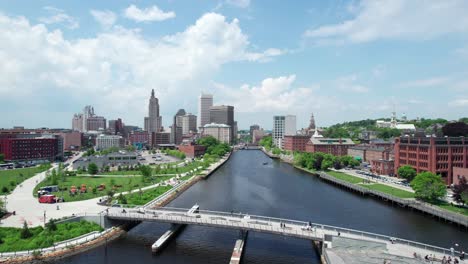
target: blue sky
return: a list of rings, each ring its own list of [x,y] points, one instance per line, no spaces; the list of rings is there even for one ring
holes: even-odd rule
[[[126,124],[142,126],[151,89],[156,89],[165,127],[179,107],[197,115],[197,98],[201,91],[213,93],[215,104],[234,104],[240,128],[246,128],[254,122],[271,129],[272,115],[295,114],[298,118],[298,128],[305,126],[312,111],[321,127],[339,122],[389,116],[394,108],[399,115],[406,113],[409,118],[424,117],[439,117],[454,119],[468,115],[468,4],[465,0],[432,1],[408,0],[376,1],[298,1],[208,0],[200,1],[162,0],[157,1],[0,1],[0,110],[3,114],[0,127],[24,126],[29,127],[71,127],[71,116],[88,104],[93,105],[97,113],[109,119],[122,118]]]

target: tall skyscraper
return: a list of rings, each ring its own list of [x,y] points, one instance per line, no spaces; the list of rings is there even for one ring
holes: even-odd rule
[[[178,117],[183,116],[187,113],[185,111],[184,109],[179,109],[175,116],[174,116],[172,125],[171,126],[171,135],[170,142],[173,144],[179,145],[182,141],[182,127],[180,123],[178,123]]]
[[[234,111],[234,107],[232,106],[221,105],[219,106],[214,106],[210,107],[210,113],[209,111],[210,119],[210,123],[220,124],[224,124],[230,126],[231,130],[231,138],[232,140],[235,130]]]
[[[159,132],[161,129],[161,125],[162,119],[160,115],[159,114],[159,104],[158,100],[155,96],[154,91],[154,89],[152,89],[151,96],[149,100],[148,111],[148,116],[145,120],[145,128],[148,132],[152,133],[155,132]]]
[[[199,98],[198,118],[198,122],[197,122],[199,127],[203,127],[205,124],[209,124],[210,122],[210,109],[213,105],[213,95],[209,94],[201,94]]]

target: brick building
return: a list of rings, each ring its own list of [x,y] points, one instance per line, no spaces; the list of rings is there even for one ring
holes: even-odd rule
[[[185,142],[178,146],[178,150],[185,153],[188,158],[192,158],[204,155],[205,151],[206,151],[206,147],[201,145],[197,145],[192,142],[188,143],[186,143]]]
[[[441,175],[445,182],[449,185],[454,182],[454,167],[463,168],[468,168],[468,139],[461,137],[423,137],[419,138],[415,137],[401,137],[396,139],[395,140],[395,164],[394,169],[396,174],[398,168],[404,165],[409,165],[416,169],[417,172],[428,171]]]
[[[343,156],[348,154],[348,148],[354,146],[355,144],[351,139],[347,138],[331,138],[315,137],[311,137],[309,141],[307,142],[306,147],[306,152],[310,152],[312,153],[317,152],[321,152],[331,154],[337,156]]]
[[[77,131],[72,131],[70,132],[63,132],[53,133],[56,135],[60,135],[63,139],[63,150],[66,151],[72,151],[72,150],[76,151],[81,149],[82,143],[82,133]]]
[[[308,141],[312,138],[308,135],[285,135],[283,139],[283,148],[284,150],[293,151],[298,151],[302,152],[306,151],[306,145]]]
[[[59,136],[53,135],[22,134],[6,134],[1,136],[0,137],[0,153],[4,154],[4,159],[7,161],[19,161],[46,160],[50,161],[61,160],[63,159],[63,138]]]
[[[128,138],[131,145],[145,145],[149,144],[150,140],[149,133],[146,131],[133,131],[129,134]]]
[[[375,174],[383,175],[394,176],[394,160],[378,159],[376,160],[372,160],[370,161],[371,167],[371,171]]]
[[[391,150],[388,149],[383,147],[376,147],[368,146],[364,145],[366,146],[355,146],[348,148],[348,155],[356,158],[360,158],[362,161],[371,163],[370,162],[373,160],[389,160],[393,159],[393,155],[391,151]]]
[[[468,168],[453,167],[453,184],[458,184],[461,179],[461,178],[465,177],[468,181]]]

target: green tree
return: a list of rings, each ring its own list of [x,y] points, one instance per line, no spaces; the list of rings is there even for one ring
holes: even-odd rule
[[[434,201],[440,198],[445,196],[447,191],[445,183],[439,175],[434,174],[430,172],[423,172],[419,174],[412,180],[410,184],[415,192],[415,197],[423,200],[430,201]]]
[[[127,200],[126,196],[122,195],[122,193],[120,193],[120,194],[117,199],[119,200],[117,201],[121,204],[126,204],[128,203]]]
[[[0,154],[0,163],[3,163],[4,161],[4,159],[5,155],[1,153]]]
[[[416,171],[412,166],[408,165],[405,165],[398,168],[397,172],[398,176],[407,180],[410,182],[416,177]]]
[[[51,219],[46,225],[46,229],[49,231],[56,231],[57,229],[57,227],[54,219]]]
[[[465,177],[462,177],[459,182],[458,184],[453,187],[453,197],[455,201],[459,203],[464,204],[468,203],[468,197],[464,197],[464,193],[468,194],[468,185],[467,181]]]
[[[32,232],[30,231],[26,222],[27,221],[24,221],[23,226],[23,227],[20,233],[20,237],[21,239],[25,239],[29,238],[33,236]]]
[[[88,173],[92,175],[96,175],[98,172],[98,168],[96,164],[94,163],[90,163],[88,166]]]
[[[273,148],[272,152],[274,155],[278,155],[281,154],[281,149],[280,149],[276,147],[274,148]]]
[[[142,174],[144,183],[145,182],[147,182],[151,180],[152,174],[153,172],[151,167],[146,165],[142,165],[144,166],[140,166],[140,171]]]
[[[268,150],[272,148],[273,146],[273,141],[271,136],[266,136],[268,137],[264,137],[259,141],[259,145],[263,146],[264,147]]]

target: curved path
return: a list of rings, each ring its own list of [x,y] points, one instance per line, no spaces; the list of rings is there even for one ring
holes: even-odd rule
[[[96,198],[88,200],[55,204],[47,204],[39,203],[37,198],[32,195],[34,189],[37,184],[46,178],[46,172],[42,172],[26,180],[21,184],[17,186],[13,192],[6,197],[6,206],[8,211],[11,212],[15,211],[17,215],[13,215],[1,221],[1,226],[16,227],[22,227],[25,220],[29,226],[36,226],[44,224],[44,212],[46,216],[46,220],[53,218],[60,218],[74,214],[94,213],[95,214],[105,209],[105,207],[97,205],[99,198]],[[58,205],[61,210],[56,210]],[[57,168],[56,164],[53,168]]]

